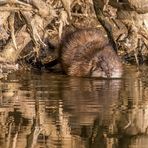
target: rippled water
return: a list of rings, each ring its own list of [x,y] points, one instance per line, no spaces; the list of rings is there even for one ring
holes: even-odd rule
[[[22,73],[18,72],[10,75],[7,79],[0,81],[0,148],[129,148],[147,148],[148,142],[148,67],[143,67],[141,73],[134,67],[125,67],[125,75],[122,79],[110,80],[104,80],[85,78],[79,78],[69,77],[64,75],[45,72],[26,72]]]

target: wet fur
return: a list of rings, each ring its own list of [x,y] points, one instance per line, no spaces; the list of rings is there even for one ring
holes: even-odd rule
[[[108,40],[103,34],[100,30],[91,28],[89,29],[82,29],[68,34],[62,39],[60,51],[60,59],[63,71],[67,74],[71,76],[76,76],[91,77],[96,68],[98,72],[99,70],[100,76],[98,77],[111,77],[113,71],[115,66],[116,66],[116,68],[122,71],[122,66],[121,62],[119,58],[113,49]]]

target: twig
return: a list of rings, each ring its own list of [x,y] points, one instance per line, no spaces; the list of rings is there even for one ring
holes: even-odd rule
[[[8,19],[9,23],[9,26],[11,34],[12,40],[13,43],[16,50],[17,50],[16,37],[15,39],[14,30],[14,22],[15,12],[12,12],[9,17],[9,21]]]
[[[99,7],[99,2],[97,0],[93,0],[94,9],[98,20],[102,26],[105,30],[112,45],[116,53],[117,51],[117,46],[113,36],[112,29],[112,28],[111,24],[107,21],[102,12],[100,8]]]
[[[1,11],[32,11],[37,12],[37,10],[32,8],[33,7],[24,8],[26,7],[16,7],[14,6],[10,7],[6,6],[5,8],[4,6],[2,7],[1,5],[0,10]]]

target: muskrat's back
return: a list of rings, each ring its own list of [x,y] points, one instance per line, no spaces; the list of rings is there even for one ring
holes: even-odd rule
[[[62,68],[65,73],[72,76],[94,77],[110,77],[117,78],[121,77],[122,73],[122,65],[120,60],[116,53],[114,51],[108,40],[99,29],[82,29],[77,31],[70,33],[64,37],[62,41],[62,45],[60,51],[60,55]]]

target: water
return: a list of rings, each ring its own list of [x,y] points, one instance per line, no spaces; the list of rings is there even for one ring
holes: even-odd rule
[[[140,73],[135,67],[125,67],[125,75],[122,79],[110,80],[104,80],[85,78],[79,78],[69,77],[64,75],[45,72],[19,72],[10,74],[8,78],[0,81],[0,148],[147,148],[148,142],[148,69],[145,65]]]

